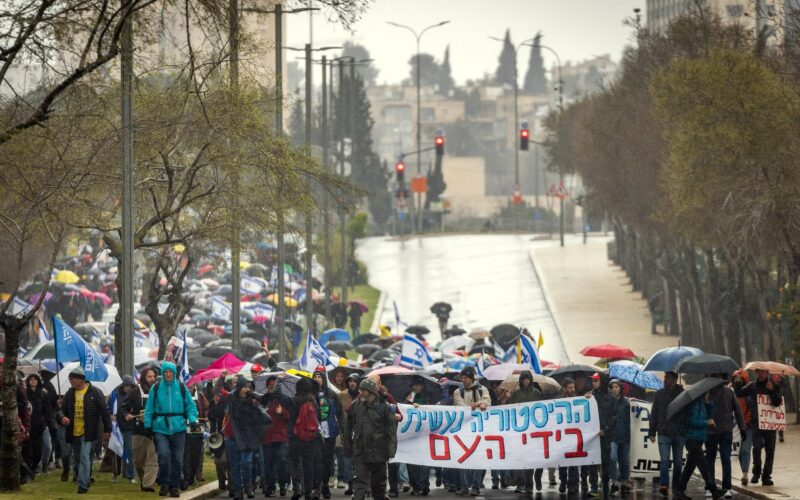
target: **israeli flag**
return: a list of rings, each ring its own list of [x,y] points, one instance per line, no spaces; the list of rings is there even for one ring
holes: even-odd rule
[[[243,304],[243,309],[247,310],[252,312],[254,316],[266,316],[270,320],[272,319],[275,312],[275,308],[269,304],[265,304],[258,302],[252,302]]]
[[[479,357],[478,361],[476,365],[476,374],[482,378],[484,377],[484,371],[485,367],[483,353],[481,353]]]
[[[180,366],[180,377],[185,386],[190,378],[188,359],[187,354],[188,348],[186,344],[186,331],[184,328],[183,335],[183,346],[181,355]]]
[[[51,336],[44,323],[41,319],[38,320],[39,332],[39,343],[47,342],[52,340]]]
[[[414,336],[406,334],[403,340],[400,362],[403,365],[415,368],[425,368],[434,362],[433,360],[424,344]]]
[[[110,450],[120,457],[123,461],[127,462],[128,458],[124,452],[124,444],[123,437],[116,420],[112,420],[112,431],[109,439],[108,448]],[[115,416],[117,412],[118,390],[114,390],[110,396],[109,407],[112,416]]]
[[[242,293],[250,295],[259,294],[263,287],[260,281],[252,277],[244,275],[241,278],[240,288]]]
[[[228,321],[231,319],[232,307],[229,303],[218,297],[213,297],[211,302],[212,308],[212,318],[224,321]]]
[[[142,347],[151,348],[155,347],[149,337],[138,331],[134,331],[134,347]]]
[[[538,374],[542,374],[542,370],[540,364],[537,350],[531,339],[524,335],[519,335],[517,346],[518,352],[518,359],[521,364],[528,364],[531,368],[532,372]]]
[[[400,316],[399,309],[396,303],[396,301],[393,301],[393,307],[395,315],[395,324],[399,329],[399,326],[403,325],[407,326],[407,323],[401,321]]]
[[[18,317],[23,316],[29,312],[33,306],[18,297],[15,296],[13,302],[10,306],[9,315]]]
[[[298,361],[300,370],[312,372],[320,365],[324,365],[328,369],[339,366],[340,362],[339,356],[330,352],[315,339],[309,330],[307,333],[306,343],[302,354]]]

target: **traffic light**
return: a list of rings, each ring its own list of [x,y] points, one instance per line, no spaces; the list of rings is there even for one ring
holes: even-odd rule
[[[441,157],[444,155],[444,147],[445,141],[443,136],[439,135],[438,134],[435,138],[435,144],[436,156]]]
[[[395,167],[396,175],[396,180],[401,187],[404,183],[404,178],[405,166],[404,161],[400,160],[396,163]]]
[[[529,135],[530,135],[527,123],[524,122],[520,131],[520,149],[525,151],[529,150]]]

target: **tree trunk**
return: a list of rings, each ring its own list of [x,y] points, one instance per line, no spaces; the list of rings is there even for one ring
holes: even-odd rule
[[[12,316],[4,316],[0,321],[5,334],[6,348],[2,372],[3,389],[2,394],[2,431],[0,453],[0,491],[19,491],[21,486],[19,473],[21,457],[18,441],[18,414],[16,388],[16,372],[21,333],[25,326],[24,322]]]
[[[729,353],[729,335],[735,333],[730,329],[724,329],[722,319],[725,302],[721,288],[719,272],[716,265],[713,249],[707,248],[703,250],[705,259],[708,277],[708,302],[707,307],[708,313],[709,335],[714,342],[715,352],[720,352]]]

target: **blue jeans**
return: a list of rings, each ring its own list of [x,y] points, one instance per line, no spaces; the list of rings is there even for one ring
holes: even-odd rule
[[[752,450],[753,446],[753,429],[747,429],[747,439],[743,440],[740,447],[739,454],[739,463],[742,471],[746,476],[749,471],[750,467]]]
[[[133,431],[122,432],[124,450],[123,453],[127,458],[123,462],[123,476],[127,479],[136,479],[136,474],[133,453],[132,439]]]
[[[162,486],[166,486],[171,490],[175,490],[179,489],[182,476],[186,432],[180,432],[175,434],[169,435],[158,433],[153,433],[154,441],[158,458],[158,470],[157,483]]]
[[[477,488],[481,488],[483,475],[485,471],[483,470],[475,470],[461,469],[461,487],[466,489]]]
[[[669,472],[670,466],[670,453],[672,458],[672,489],[675,490],[679,485],[683,461],[683,450],[685,439],[681,436],[667,436],[659,434],[658,439],[659,454],[660,458],[659,464],[660,476],[660,485],[669,487],[670,483],[670,476]]]
[[[244,487],[250,487],[252,480],[252,469],[253,451],[239,451],[235,438],[226,438],[225,441],[228,460],[231,473],[230,484],[230,492],[239,492],[243,491]]]
[[[281,489],[286,488],[289,482],[288,453],[288,442],[273,442],[263,446],[263,451],[265,467],[265,475],[264,488],[268,491],[274,491],[276,481]]]
[[[732,452],[732,431],[716,434],[709,434],[706,443],[706,455],[707,469],[712,483],[715,483],[715,462],[718,449],[722,467],[722,489],[726,490],[730,490],[732,486],[731,456]]]
[[[60,425],[57,428],[57,435],[59,442],[60,452],[60,456],[62,463],[62,468],[69,473],[70,469],[72,453],[72,448],[70,444],[66,442],[66,428]]]
[[[627,482],[629,478],[630,462],[630,441],[623,441],[621,442],[611,442],[610,455],[611,460],[610,465],[610,474],[612,481]]]
[[[72,456],[74,460],[77,477],[78,488],[84,490],[88,490],[90,483],[92,463],[92,457],[91,457],[94,441],[85,441],[85,436],[73,437],[71,442]]]
[[[337,479],[341,482],[349,483],[353,481],[353,463],[352,458],[345,455],[342,447],[337,447],[335,451],[336,455],[337,469]]]

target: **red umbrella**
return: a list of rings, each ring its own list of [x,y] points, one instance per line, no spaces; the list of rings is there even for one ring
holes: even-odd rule
[[[613,344],[602,344],[598,345],[587,346],[579,352],[584,356],[614,359],[631,359],[635,357],[635,354],[629,348]]]
[[[367,305],[363,302],[358,300],[352,300],[347,303],[351,306],[356,305],[360,308],[360,309],[362,313],[367,313],[368,309]]]

